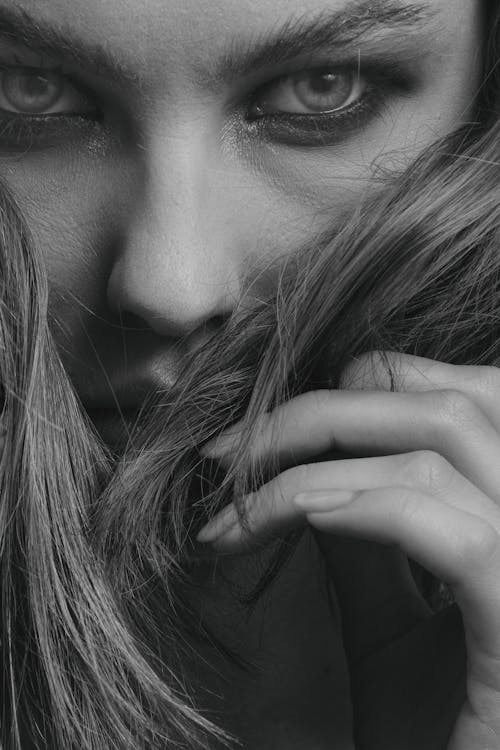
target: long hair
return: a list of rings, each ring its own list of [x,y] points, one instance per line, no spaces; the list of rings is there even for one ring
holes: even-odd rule
[[[238,498],[263,480],[263,469],[249,463],[244,448],[262,414],[293,395],[317,387],[337,387],[342,370],[351,357],[370,349],[391,349],[459,363],[500,364],[500,167],[498,158],[500,86],[498,66],[500,11],[490,10],[484,84],[477,101],[477,121],[435,144],[403,174],[388,176],[343,225],[313,240],[305,253],[293,253],[281,269],[276,292],[248,313],[237,310],[222,330],[197,353],[171,392],[152,394],[123,450],[113,454],[99,439],[60,360],[51,330],[48,283],[36,244],[6,188],[0,191],[0,378],[5,444],[0,463],[0,534],[2,703],[1,744],[2,749],[112,750],[209,747],[229,739],[194,707],[184,666],[190,656],[189,575],[195,552],[192,533],[230,498]],[[199,447],[227,426],[244,417],[245,435],[231,468],[225,472],[200,458]]]

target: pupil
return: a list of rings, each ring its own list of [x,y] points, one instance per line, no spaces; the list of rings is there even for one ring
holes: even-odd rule
[[[341,109],[350,98],[353,91],[353,77],[347,72],[322,71],[307,71],[296,80],[295,92],[298,98],[305,107],[316,112],[332,111]]]
[[[25,76],[20,83],[20,87],[25,96],[29,98],[37,98],[46,95],[49,85],[47,79],[40,76]]]
[[[321,74],[313,77],[311,86],[314,92],[320,94],[326,94],[330,92],[333,86],[338,85],[338,79],[336,75],[332,74]]]

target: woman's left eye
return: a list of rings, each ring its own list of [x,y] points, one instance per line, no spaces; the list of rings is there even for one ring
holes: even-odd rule
[[[287,114],[292,115],[325,115],[345,111],[362,100],[368,86],[367,81],[355,70],[326,70],[322,69],[302,71],[296,74],[283,76],[256,93],[249,112],[250,119],[256,119],[269,115]]]
[[[0,69],[0,108],[5,114],[30,117],[61,116],[76,116],[87,117],[95,113],[96,108],[94,103],[62,74],[57,72],[40,68],[6,67]]]

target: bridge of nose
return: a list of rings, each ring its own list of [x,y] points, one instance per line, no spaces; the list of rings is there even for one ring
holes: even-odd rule
[[[121,245],[115,259],[108,285],[108,303],[115,312],[130,313],[141,318],[159,334],[186,335],[211,319],[227,316],[239,299],[246,263],[239,236],[238,218],[241,214],[240,195],[233,185],[236,178],[234,167],[223,162],[213,133],[194,122],[174,135],[151,136],[142,154],[142,173],[140,182],[135,186],[132,209],[125,219]]]

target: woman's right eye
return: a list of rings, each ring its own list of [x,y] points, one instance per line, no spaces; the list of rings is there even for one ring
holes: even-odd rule
[[[3,113],[14,116],[34,117],[38,118],[64,116],[96,117],[98,110],[95,103],[63,74],[54,70],[39,68],[4,66],[0,71],[0,109]]]

